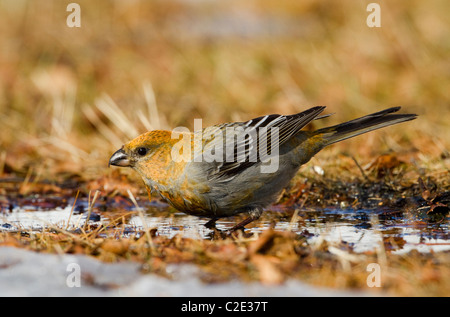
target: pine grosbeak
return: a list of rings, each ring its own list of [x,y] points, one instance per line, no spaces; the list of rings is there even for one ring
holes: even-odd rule
[[[303,164],[307,163],[314,155],[326,146],[370,131],[416,118],[416,114],[395,114],[401,107],[391,108],[340,124],[313,131],[300,131],[303,127],[313,120],[325,117],[319,115],[326,107],[314,107],[303,112],[292,115],[267,115],[244,122],[228,123],[213,126],[194,132],[179,132],[156,130],[145,133],[124,145],[110,157],[109,165],[131,167],[140,174],[149,192],[154,191],[175,208],[188,214],[211,218],[206,226],[213,227],[218,218],[231,216],[244,212],[248,213],[249,217],[235,226],[231,230],[242,228],[250,222],[259,218],[264,208],[276,201],[280,194]]]

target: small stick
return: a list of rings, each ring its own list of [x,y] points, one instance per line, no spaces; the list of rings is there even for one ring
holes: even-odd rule
[[[130,190],[128,188],[127,190],[128,194],[130,198],[134,204],[142,221],[146,236],[152,251],[154,251],[154,247],[152,239],[150,233],[149,229],[145,220],[145,218],[142,210],[137,203],[137,202],[134,196]]]
[[[88,213],[86,220],[83,227],[83,231],[84,231],[90,218],[91,213],[96,200],[100,192],[97,189],[92,200],[92,203],[89,204]]]
[[[362,168],[359,164],[354,156],[351,156],[352,160],[354,161],[356,165],[359,169],[362,175],[366,181],[370,181],[369,180],[367,176]]]
[[[298,221],[298,214],[300,209],[302,209],[308,197],[308,194],[304,195],[306,196],[302,201],[301,205],[297,208],[295,208],[295,210],[290,222],[289,223],[287,230],[288,231],[292,231],[294,227],[294,223]]]
[[[70,222],[71,217],[73,213],[77,199],[80,191],[78,190],[73,204],[71,210],[69,217],[67,221],[67,223],[65,229],[66,230],[67,230]]]

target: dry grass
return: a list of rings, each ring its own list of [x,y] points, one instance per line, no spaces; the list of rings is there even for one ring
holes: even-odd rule
[[[396,189],[397,196],[421,194],[417,180],[420,176],[438,192],[449,191],[450,145],[449,103],[450,71],[449,5],[446,0],[382,2],[382,28],[373,29],[366,26],[366,3],[347,0],[334,3],[286,0],[241,2],[139,1],[78,1],[82,10],[82,28],[66,27],[66,3],[59,1],[2,1],[0,5],[0,155],[0,177],[11,181],[0,185],[0,204],[5,212],[10,196],[53,193],[74,197],[79,188],[84,195],[99,190],[109,197],[144,194],[139,182],[133,173],[119,174],[106,168],[110,155],[126,141],[149,129],[161,128],[170,129],[182,125],[193,129],[193,118],[202,118],[204,126],[232,120],[243,120],[269,113],[295,113],[315,105],[326,105],[333,116],[315,123],[316,127],[343,121],[391,106],[402,105],[404,112],[420,114],[417,120],[337,144],[316,156],[299,174],[285,200],[311,204],[331,190],[331,199],[359,206],[364,203],[349,196],[342,198],[342,189],[329,188],[342,181],[360,184],[384,183]],[[290,233],[268,232],[266,238],[273,242],[270,247],[253,250],[256,241],[227,240],[222,242],[153,238],[154,250],[148,247],[148,239],[102,239],[93,228],[91,233],[73,233],[60,229],[26,236],[1,232],[0,243],[49,252],[82,252],[107,260],[136,260],[146,264],[150,271],[164,274],[165,264],[173,262],[194,262],[205,270],[205,281],[215,281],[235,277],[272,283],[294,276],[321,285],[364,288],[365,266],[376,258],[377,254],[369,254],[363,261],[341,260],[346,255],[331,253],[328,245],[315,250],[298,237],[287,242]],[[448,254],[413,256],[387,256],[385,291],[405,295],[449,295]],[[296,196],[298,186],[306,181],[310,198]],[[318,175],[312,167],[319,166],[326,174]],[[225,265],[227,269],[222,275],[215,274]]]
[[[105,234],[117,235],[121,215],[107,224],[80,229],[78,233],[71,232],[58,227],[52,226],[42,232],[28,233],[24,231],[17,233],[0,233],[0,246],[13,246],[37,251],[64,254],[86,254],[106,262],[131,261],[141,263],[143,272],[149,272],[172,278],[169,267],[173,264],[195,264],[200,270],[199,278],[206,283],[216,283],[239,279],[243,281],[257,281],[271,285],[284,283],[288,279],[297,278],[317,286],[359,290],[377,295],[430,296],[448,296],[450,289],[449,278],[449,253],[425,254],[414,251],[401,255],[390,254],[381,247],[378,251],[355,254],[344,244],[327,242],[323,239],[313,245],[306,243],[306,237],[290,232],[275,231],[269,228],[258,237],[246,238],[240,236],[223,240],[202,240],[183,238],[179,235],[171,239],[154,235],[149,239],[144,232],[125,238],[105,238]],[[370,264],[378,264],[381,276],[379,287],[369,287]]]
[[[226,4],[190,4],[182,2],[163,2],[123,4],[119,2],[81,3],[83,26],[77,30],[65,26],[65,4],[55,1],[39,4],[27,0],[21,5],[7,1],[2,3],[0,74],[1,117],[3,129],[0,139],[7,164],[23,170],[26,165],[45,165],[45,171],[55,170],[68,159],[73,171],[104,165],[112,151],[129,139],[151,128],[172,128],[182,125],[193,128],[193,118],[202,118],[205,126],[231,120],[242,120],[268,113],[294,113],[314,105],[326,105],[328,112],[337,114],[319,124],[336,123],[393,105],[403,105],[405,112],[414,112],[420,115],[417,121],[342,143],[322,154],[323,159],[334,151],[347,152],[366,157],[387,151],[404,152],[415,150],[420,152],[419,160],[426,169],[429,163],[440,162],[447,171],[449,142],[448,104],[449,66],[448,20],[445,15],[446,3],[442,1],[406,3],[398,1],[382,4],[383,27],[379,29],[368,28],[365,24],[367,14],[364,3],[355,4],[350,1],[327,5],[312,1],[300,4],[293,1],[283,1],[275,5],[269,1],[262,4],[254,2]]]

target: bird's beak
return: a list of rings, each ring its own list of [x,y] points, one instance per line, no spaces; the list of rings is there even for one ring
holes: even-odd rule
[[[129,157],[128,156],[123,150],[122,148],[121,148],[112,155],[109,161],[108,167],[111,165],[119,166],[124,167],[129,167],[131,166]]]

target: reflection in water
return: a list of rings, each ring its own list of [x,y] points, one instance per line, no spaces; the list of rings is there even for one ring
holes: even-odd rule
[[[394,252],[408,252],[413,249],[423,252],[450,250],[449,231],[448,221],[443,221],[439,223],[430,223],[396,212],[381,210],[329,209],[299,211],[299,218],[292,223],[292,211],[267,211],[260,220],[254,222],[247,230],[257,235],[274,225],[275,230],[291,230],[306,237],[310,243],[314,243],[320,239],[324,239],[331,242],[343,241],[356,252],[373,251],[383,243],[384,249]],[[32,211],[17,208],[0,216],[0,231],[27,230],[40,230],[51,227],[67,228],[71,230],[84,224],[87,214],[75,214],[71,216],[68,224],[71,206],[47,211],[36,210]],[[147,228],[157,228],[156,234],[170,238],[178,234],[188,238],[199,239],[208,239],[212,231],[204,226],[208,219],[191,216],[177,212],[165,206],[147,206],[147,210],[144,216]],[[135,214],[122,226],[121,234],[126,235],[132,235],[142,231],[143,227],[142,218]],[[218,230],[228,230],[240,220],[233,218],[224,218],[217,221],[216,225]],[[108,212],[102,212],[100,219],[93,219],[108,224]]]
[[[450,250],[450,244],[448,232],[448,221],[440,223],[428,223],[414,219],[410,219],[398,213],[385,211],[341,209],[326,209],[318,211],[303,211],[299,221],[291,222],[291,217],[284,217],[276,212],[266,212],[265,217],[252,223],[253,227],[249,227],[248,231],[259,234],[273,225],[273,218],[277,218],[274,229],[283,231],[290,230],[299,234],[307,235],[309,241],[313,243],[320,237],[328,241],[344,241],[356,252],[371,251],[380,246],[381,242],[386,250],[397,252],[408,252],[413,249],[423,252]],[[144,218],[148,227],[158,229],[157,234],[170,237],[180,234],[184,237],[203,239],[209,238],[210,230],[203,226],[207,219],[190,216],[180,213],[173,213],[169,215],[157,216],[153,210],[149,210]],[[224,218],[217,221],[216,225],[218,230],[227,230],[234,226],[238,220],[231,218]],[[136,215],[130,219],[130,225],[142,228],[142,219]]]

